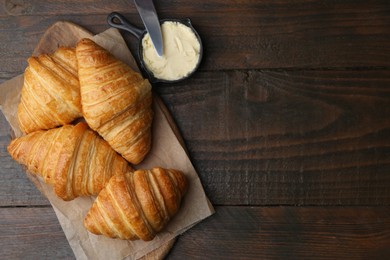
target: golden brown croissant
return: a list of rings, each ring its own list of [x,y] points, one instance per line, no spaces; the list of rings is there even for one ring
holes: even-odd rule
[[[51,128],[69,123],[75,119],[82,116],[81,109],[79,84],[77,72],[77,61],[75,53],[75,49],[61,47],[52,55],[43,54],[38,57],[30,57],[28,60],[29,65],[26,69],[24,75],[24,82],[21,94],[21,100],[18,107],[18,120],[21,130],[25,133],[29,133],[38,130]]]
[[[109,236],[107,237],[133,240],[137,239],[141,239],[146,241],[151,240],[155,237],[156,233],[162,230],[170,219],[176,214],[180,206],[181,200],[187,189],[187,180],[182,172],[175,170],[168,170],[160,168],[154,168],[151,170],[138,170],[133,173],[130,172],[124,175],[117,175],[112,177],[107,185],[99,194],[84,220],[84,226],[91,232],[95,234]]]
[[[151,126],[153,113],[151,105],[152,101],[151,86],[148,80],[144,79],[141,75],[133,70],[127,65],[113,57],[110,53],[89,39],[83,39],[77,45],[76,50],[76,54],[78,62],[78,68],[83,115],[90,127],[95,130],[119,153],[126,159],[133,164],[137,164],[141,162],[150,149],[151,143]]]
[[[46,183],[54,185],[54,190],[57,195],[64,200],[71,200],[78,196],[91,195],[97,195],[113,175],[118,174],[122,174],[132,169],[126,161],[110,147],[109,144],[94,132],[84,123],[79,123],[75,126],[71,125],[66,125],[62,127],[48,130],[39,130],[11,141],[8,147],[8,151],[13,159],[22,164],[27,166],[28,170],[37,175],[42,177]]]

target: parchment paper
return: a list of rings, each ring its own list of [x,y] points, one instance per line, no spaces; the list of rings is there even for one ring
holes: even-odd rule
[[[155,114],[153,124],[153,134],[152,149],[144,161],[134,168],[151,168],[157,166],[168,168],[174,168],[184,172],[189,181],[189,189],[182,203],[181,209],[167,227],[150,242],[138,241],[126,241],[98,236],[90,233],[83,227],[83,219],[95,199],[94,197],[81,197],[69,202],[65,202],[56,197],[51,186],[45,184],[39,178],[33,177],[33,181],[49,200],[53,207],[69,243],[77,259],[137,259],[167,243],[199,222],[214,213],[214,209],[207,199],[198,176],[186,153],[169,124],[160,104],[155,101],[153,105]],[[20,75],[0,85],[0,108],[8,121],[16,137],[22,134],[18,126],[16,119],[17,106],[20,99],[20,93],[23,82],[23,75]],[[123,60],[134,68],[134,59],[117,29],[110,29],[93,37],[96,42],[108,50],[119,59]]]

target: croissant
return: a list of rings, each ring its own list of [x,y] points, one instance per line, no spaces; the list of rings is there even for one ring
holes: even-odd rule
[[[127,161],[114,151],[107,142],[87,127],[86,123],[79,123],[75,126],[71,125],[66,125],[62,127],[48,130],[39,130],[11,141],[8,147],[8,151],[13,159],[26,166],[30,172],[39,176],[47,183],[53,185],[56,195],[64,200],[71,200],[78,196],[97,195],[113,175],[118,174],[122,174],[132,169]]]
[[[127,65],[113,57],[109,52],[91,40],[87,39],[83,39],[76,45],[76,55],[78,63],[78,70],[80,85],[80,92],[83,111],[83,115],[89,126],[96,131],[111,145],[113,149],[119,153],[127,160],[133,164],[137,164],[141,162],[150,149],[151,143],[151,127],[153,115],[151,86],[148,80],[144,79],[141,75],[133,70]]]
[[[31,57],[27,60],[29,65],[26,69],[24,75],[24,81],[21,93],[21,100],[18,106],[17,116],[19,125],[21,129],[24,133],[29,133],[38,130],[51,128],[69,123],[75,119],[82,116],[81,109],[79,84],[77,72],[77,61],[74,48],[69,48],[61,47],[52,55],[43,54],[37,57]]]
[[[187,181],[183,173],[177,170],[170,169],[168,170],[158,167],[151,170],[138,170],[133,173],[130,172],[123,175],[116,175],[112,177],[106,187],[101,191],[84,219],[84,226],[91,232],[98,235],[104,235],[108,237],[132,240],[141,239],[147,241],[151,240],[155,237],[156,233],[162,230],[168,222],[177,212],[180,206],[181,200],[187,189]]]

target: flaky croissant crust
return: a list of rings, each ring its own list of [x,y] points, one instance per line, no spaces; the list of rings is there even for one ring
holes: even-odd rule
[[[27,135],[12,140],[8,147],[8,151],[12,158],[27,167],[29,171],[41,177],[47,183],[53,185],[56,195],[64,200],[71,200],[78,196],[97,195],[103,188],[112,176],[116,174],[123,174],[131,169],[127,161],[125,160],[112,149],[109,144],[94,132],[84,123],[79,123],[75,126],[69,125],[45,131],[44,130],[36,131]]]
[[[43,129],[50,129],[57,126],[67,124],[81,116],[80,90],[78,77],[76,56],[74,48],[59,47],[55,53],[49,55],[43,54],[37,57],[30,57],[28,60],[28,66],[25,71],[24,76],[24,81],[21,93],[21,100],[18,106],[18,111],[17,115],[19,126],[24,133],[28,133]]]
[[[84,226],[92,233],[109,237],[132,240],[141,239],[146,241],[151,240],[155,237],[156,233],[162,230],[168,222],[177,212],[180,206],[182,198],[187,190],[187,181],[183,173],[177,170],[161,168],[157,167],[150,170],[138,170],[133,173],[128,173],[124,175],[117,175],[112,177],[107,185],[99,194],[93,205],[87,214],[84,220]]]
[[[150,83],[126,64],[113,57],[110,53],[91,40],[87,39],[83,39],[76,45],[76,55],[78,62],[78,68],[83,116],[92,129],[96,130],[111,146],[127,160],[133,164],[137,164],[142,161],[150,149],[151,143],[151,127],[153,116],[152,105],[152,96]]]

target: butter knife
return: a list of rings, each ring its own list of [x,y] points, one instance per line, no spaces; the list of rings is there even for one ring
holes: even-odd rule
[[[150,36],[155,49],[158,55],[161,56],[163,55],[163,43],[161,29],[159,20],[153,2],[153,0],[134,0],[134,2],[143,22],[146,29]]]

